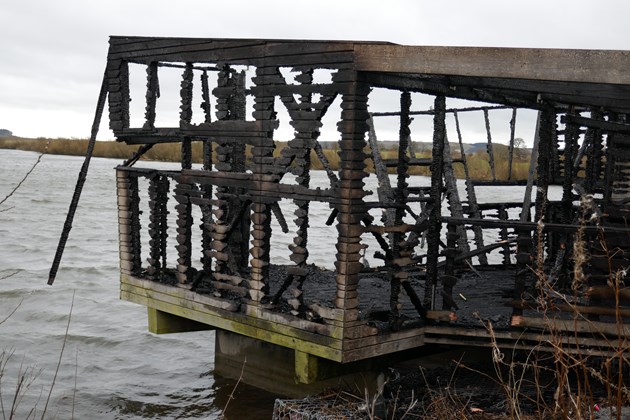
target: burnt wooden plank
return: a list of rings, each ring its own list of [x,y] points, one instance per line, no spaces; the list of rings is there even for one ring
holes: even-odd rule
[[[600,129],[606,132],[613,132],[617,133],[630,134],[630,125],[622,123],[594,119],[580,116],[567,114],[561,117],[561,122],[566,123],[572,124],[580,126]]]

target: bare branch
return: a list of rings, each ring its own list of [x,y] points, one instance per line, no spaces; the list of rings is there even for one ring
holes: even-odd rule
[[[62,360],[63,355],[67,341],[69,328],[73,310],[74,302],[76,292],[75,290],[72,297],[71,306],[69,314],[62,346],[60,353],[59,358],[54,376],[51,385],[41,419],[44,420],[47,409],[53,390]]]
[[[21,305],[23,302],[23,298],[18,304],[5,318],[0,321],[0,325],[7,321],[17,310]]]
[[[0,206],[9,199],[21,186],[37,166],[40,162],[42,157],[46,153],[49,146],[50,140],[48,140],[45,147],[43,152],[39,155],[35,163],[19,182],[7,196],[0,201]],[[6,209],[2,211],[9,210]]]

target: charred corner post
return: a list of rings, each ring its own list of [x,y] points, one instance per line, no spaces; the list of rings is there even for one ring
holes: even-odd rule
[[[491,319],[499,345],[522,348],[538,344],[552,323],[571,347],[589,347],[594,353],[607,351],[605,337],[628,333],[614,321],[630,315],[630,293],[613,280],[617,272],[628,268],[629,232],[626,223],[630,198],[630,53],[623,51],[590,51],[400,46],[388,43],[111,37],[105,79],[110,125],[118,141],[138,145],[138,152],[116,170],[119,217],[121,299],[148,306],[150,331],[161,333],[216,328],[217,371],[239,373],[246,357],[246,382],[296,393],[291,383],[312,384],[387,356],[432,343],[487,345],[490,339],[483,323]],[[462,117],[473,115],[483,122],[490,179],[483,184],[470,178],[463,138]],[[515,182],[512,174],[518,116],[531,111],[537,115],[528,180]],[[180,102],[176,124],[160,125],[158,108],[165,70],[178,70]],[[160,143],[177,143],[181,148],[181,169],[173,170],[133,166],[146,150]],[[142,69],[146,81],[145,106],[142,124],[130,119],[130,69]],[[336,251],[332,270],[321,269],[309,261],[310,239],[320,229]],[[383,159],[375,127],[379,118],[399,119],[396,157]],[[507,163],[496,160],[492,116],[498,111],[510,113]],[[323,151],[323,124],[337,108],[335,143],[340,161],[334,170]],[[478,201],[479,186],[500,188],[521,183],[522,200]],[[430,155],[416,156],[413,119],[423,117],[433,135]],[[386,112],[373,112],[370,93],[379,88],[399,94],[399,108]],[[276,136],[279,110],[286,111],[294,135],[280,151]],[[293,239],[282,251],[289,258],[279,264],[273,257],[281,230]],[[316,162],[326,173],[327,185],[314,187],[311,175]],[[416,167],[429,167],[431,177],[422,184],[409,173]],[[420,94],[431,96],[431,107],[414,108],[413,97]],[[573,248],[578,239],[587,261],[576,263]],[[472,101],[471,107],[448,107],[451,98]],[[202,150],[203,164],[192,165],[194,147]],[[497,179],[498,166],[508,164],[507,180]],[[454,174],[457,167],[463,168],[464,184],[458,187]],[[541,305],[551,309],[551,320],[540,316]],[[378,264],[364,263],[368,252]],[[314,213],[327,222],[314,225]],[[616,308],[610,304],[614,295],[620,297]],[[556,199],[549,198],[551,190],[560,191]]]

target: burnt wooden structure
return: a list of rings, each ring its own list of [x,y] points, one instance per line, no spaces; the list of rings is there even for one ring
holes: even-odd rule
[[[161,332],[209,326],[295,350],[296,375],[301,382],[314,381],[316,361],[352,362],[433,343],[488,344],[487,320],[493,321],[497,342],[517,348],[540,344],[546,330],[568,331],[566,345],[590,346],[605,352],[605,337],[627,334],[614,321],[630,315],[630,291],[623,284],[630,246],[626,217],[630,204],[630,51],[425,47],[363,42],[111,37],[104,82],[110,125],[118,141],[139,145],[138,153],[117,169],[122,299],[148,306],[152,331]],[[479,203],[475,195],[475,183],[467,176],[459,194],[452,167],[466,164],[466,153],[454,154],[447,139],[446,117],[454,116],[457,129],[449,137],[462,145],[459,118],[464,112],[477,112],[486,124],[489,162],[495,187],[514,183],[497,181],[489,115],[496,109],[511,109],[510,180],[517,109],[535,110],[538,114],[530,174],[522,202]],[[165,68],[178,69],[179,108],[171,126],[156,123],[157,105],[165,88],[160,77]],[[157,143],[181,144],[181,168],[168,170],[133,166],[141,155]],[[327,228],[336,252],[333,270],[324,270],[309,263],[309,231]],[[397,158],[381,159],[373,121],[383,115],[399,117]],[[319,141],[325,116],[333,105],[342,109],[335,128],[340,167],[332,170]],[[412,116],[431,115],[432,147],[430,158],[414,157]],[[144,105],[142,124],[130,119],[130,67],[142,68],[145,76]],[[387,89],[398,93],[400,108],[379,114],[370,110],[371,89]],[[290,264],[272,263],[273,224],[294,235],[286,250]],[[280,152],[275,135],[279,110],[288,113],[294,136]],[[323,188],[310,185],[314,159],[324,167],[329,184]],[[409,168],[429,165],[431,177],[426,185],[415,185]],[[413,111],[412,95],[419,93],[433,96],[431,109]],[[366,266],[364,255],[367,240],[376,244],[379,265]],[[312,225],[312,209],[316,202],[326,208],[326,226]],[[451,98],[474,101],[474,106],[457,110],[446,106]],[[203,165],[192,165],[192,146],[203,149]],[[368,177],[379,177],[376,193],[365,187]],[[547,191],[556,184],[562,197],[550,201]],[[585,258],[576,262],[576,245]],[[391,182],[386,167],[396,168]],[[322,69],[329,78],[317,79]]]

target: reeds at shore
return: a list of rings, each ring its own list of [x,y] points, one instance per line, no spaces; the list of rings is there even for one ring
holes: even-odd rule
[[[67,139],[59,138],[55,139],[41,138],[4,137],[0,139],[0,148],[21,150],[52,154],[79,156],[84,156],[87,149],[88,139]],[[97,141],[95,147],[93,156],[98,157],[119,159],[123,160],[129,158],[136,151],[137,147],[114,141]],[[142,160],[163,161],[181,161],[181,147],[179,143],[162,143],[155,146],[143,155]],[[488,155],[481,152],[466,155],[470,177],[474,180],[488,180],[492,178]],[[498,180],[506,180],[508,176],[508,147],[497,143],[494,147],[496,176]],[[518,153],[514,158],[512,170],[512,179],[522,180],[527,178],[529,167],[529,156],[525,153]],[[337,148],[329,148],[322,150],[332,170],[338,170],[340,161]],[[193,142],[193,163],[203,163],[202,149],[202,142]],[[408,173],[412,175],[430,175],[429,167],[411,167]],[[398,151],[394,149],[385,149],[380,151],[383,159],[397,159]],[[317,170],[324,169],[323,165],[314,152],[311,152],[312,169]],[[464,178],[464,170],[463,165],[455,163],[454,170],[457,178]],[[273,155],[279,156],[286,142],[275,142],[278,146]],[[366,163],[368,172],[374,171],[371,159],[367,159]],[[430,152],[416,153],[417,158],[425,158],[430,156]],[[453,158],[458,158],[459,154],[454,154]],[[395,174],[395,168],[389,169]],[[248,147],[248,155],[251,153]]]

